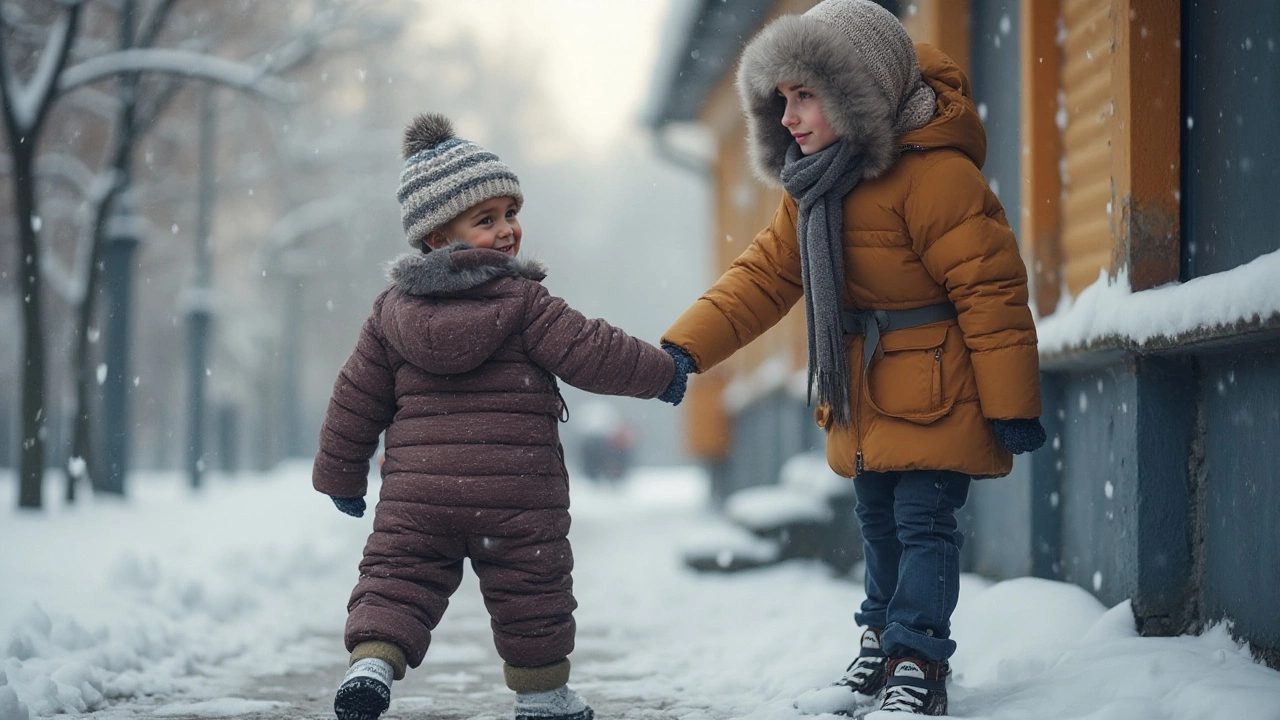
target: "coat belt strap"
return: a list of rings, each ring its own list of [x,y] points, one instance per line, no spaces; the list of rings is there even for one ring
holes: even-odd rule
[[[864,336],[863,353],[863,372],[865,373],[879,344],[882,333],[921,326],[932,323],[953,319],[958,316],[955,308],[949,301],[907,310],[866,310],[841,312],[845,333]]]

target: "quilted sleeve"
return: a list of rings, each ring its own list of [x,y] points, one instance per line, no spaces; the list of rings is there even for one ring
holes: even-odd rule
[[[530,281],[523,335],[526,350],[533,361],[571,385],[593,393],[627,396],[647,399],[657,397],[666,389],[675,373],[674,361],[665,351],[631,336],[601,319],[588,319],[560,298],[552,295],[539,283]]]
[[[947,154],[921,171],[905,203],[905,217],[915,250],[934,279],[944,286],[958,313],[958,320],[970,354],[984,416],[990,419],[1034,418],[1040,415],[1038,351],[1034,321],[1028,305],[1027,274],[1012,231],[999,204],[976,165],[959,154]]]
[[[339,372],[320,433],[319,450],[313,465],[313,487],[320,492],[337,497],[360,497],[366,494],[370,459],[377,448],[379,437],[391,423],[396,411],[394,377],[383,338],[377,328],[377,319],[383,297],[378,297],[373,314],[364,322],[354,350]]]
[[[803,291],[799,251],[796,235],[796,203],[785,195],[771,221],[707,292],[676,320],[661,340],[682,347],[694,358],[699,372],[707,371],[758,337],[781,320],[802,296]]]

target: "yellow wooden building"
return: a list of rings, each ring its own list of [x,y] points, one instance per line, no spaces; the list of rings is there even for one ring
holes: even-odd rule
[[[1011,478],[977,483],[965,515],[968,569],[999,577],[1034,574],[1078,583],[1110,604],[1130,597],[1144,633],[1176,632],[1225,616],[1273,663],[1280,657],[1280,618],[1250,588],[1280,592],[1280,366],[1280,246],[1274,222],[1280,191],[1280,4],[1272,0],[885,0],[915,40],[939,46],[968,73],[989,140],[985,174],[1014,226],[1029,273],[1040,332],[1046,424],[1051,444],[1018,462]],[[714,202],[708,245],[717,277],[767,223],[780,197],[754,180],[746,162],[745,129],[734,86],[735,62],[744,42],[775,16],[808,10],[812,0],[694,0],[677,4],[650,121],[659,144],[671,155],[682,126],[697,126],[713,140],[705,170]],[[712,469],[717,496],[773,480],[787,456],[823,445],[804,398],[805,322],[799,307],[767,334],[692,385],[687,402],[689,449]]]

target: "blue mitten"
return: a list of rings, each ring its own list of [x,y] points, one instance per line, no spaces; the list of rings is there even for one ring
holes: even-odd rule
[[[362,517],[366,508],[366,503],[363,497],[344,497],[330,496],[335,506],[343,513],[357,518]]]
[[[992,420],[993,430],[1000,444],[1014,454],[1019,454],[1033,451],[1043,446],[1046,440],[1046,432],[1038,418],[1025,419]]]
[[[677,346],[669,344],[663,344],[661,348],[672,357],[675,363],[675,373],[669,385],[657,399],[677,406],[682,400],[687,387],[687,375],[696,371],[696,364],[690,355],[683,349]]]

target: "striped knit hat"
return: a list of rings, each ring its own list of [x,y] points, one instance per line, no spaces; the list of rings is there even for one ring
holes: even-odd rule
[[[430,251],[425,239],[430,232],[446,224],[468,209],[491,198],[508,196],[514,198],[518,209],[524,202],[517,175],[494,154],[469,141],[457,138],[449,120],[440,114],[423,114],[414,119],[406,129],[403,149],[405,160],[397,197],[402,209],[402,224],[410,245],[424,252]]]

